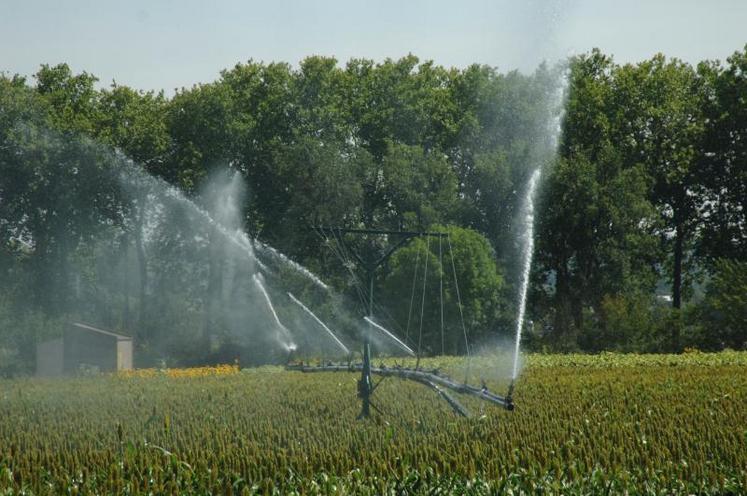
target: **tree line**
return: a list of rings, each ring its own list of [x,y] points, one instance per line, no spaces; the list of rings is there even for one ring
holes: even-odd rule
[[[722,63],[706,61],[696,67],[659,55],[637,64],[619,65],[598,50],[570,59],[565,67],[540,66],[533,74],[506,73],[481,65],[451,70],[411,56],[380,62],[356,58],[341,66],[334,58],[310,57],[298,64],[246,62],[222,72],[216,81],[177,90],[172,97],[115,84],[98,90],[94,74],[74,74],[67,65],[42,66],[32,80],[4,74],[0,81],[0,265],[5,283],[0,290],[1,352],[27,363],[36,338],[68,312],[84,266],[95,271],[90,242],[117,222],[137,222],[137,211],[106,176],[113,159],[107,149],[133,160],[143,170],[200,201],[200,187],[216,169],[238,170],[250,188],[241,209],[243,229],[323,276],[342,293],[353,293],[348,272],[328,244],[308,226],[323,225],[410,230],[447,229],[452,237],[467,326],[475,343],[511,336],[518,278],[517,213],[529,176],[536,167],[543,166],[536,221],[536,248],[527,325],[527,344],[535,349],[582,350],[678,351],[686,347],[713,349],[745,346],[747,313],[745,203],[747,196],[747,48]],[[410,318],[413,282],[425,277],[435,281],[451,277],[442,246],[419,239],[396,253],[375,283],[385,313],[402,328]],[[440,314],[432,305],[423,316],[428,352],[464,353],[454,307],[455,288],[446,286],[447,339],[438,333]],[[568,82],[557,154],[543,153],[562,73]],[[140,307],[153,295],[145,274],[138,278]],[[422,300],[437,301],[439,288],[431,284]],[[135,321],[109,318],[111,326],[138,327]],[[78,262],[78,276],[65,269],[72,253]],[[138,246],[137,229],[124,245]]]

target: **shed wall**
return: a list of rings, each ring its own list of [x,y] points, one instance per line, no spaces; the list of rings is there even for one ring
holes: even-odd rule
[[[64,373],[69,374],[74,374],[80,371],[81,366],[97,367],[100,372],[117,371],[117,337],[93,332],[71,325],[65,330],[64,345]]]
[[[133,341],[120,339],[117,343],[117,370],[131,370],[133,367]]]
[[[40,343],[38,343],[36,351],[36,375],[39,377],[55,377],[63,374],[63,367],[64,347],[62,338],[58,338]]]

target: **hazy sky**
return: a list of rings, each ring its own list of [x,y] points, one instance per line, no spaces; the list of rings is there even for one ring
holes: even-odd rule
[[[497,67],[502,71],[517,69],[530,72],[543,59],[551,60],[599,47],[620,62],[639,61],[659,52],[695,63],[705,58],[722,60],[747,44],[747,0],[381,0],[271,1],[227,0],[202,1],[192,0],[0,0],[0,71],[30,75],[43,63],[67,62],[76,71],[87,71],[97,75],[105,86],[113,80],[141,89],[164,89],[170,95],[174,88],[215,80],[220,70],[249,59],[295,63],[309,55],[330,55],[343,62],[352,57],[397,58],[410,53],[443,65],[462,67],[475,62]]]

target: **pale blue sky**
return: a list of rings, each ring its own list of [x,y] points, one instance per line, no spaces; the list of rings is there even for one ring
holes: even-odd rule
[[[531,72],[542,59],[551,60],[599,47],[620,62],[639,61],[659,52],[694,63],[705,58],[722,60],[747,44],[747,0],[416,0],[241,1],[153,0],[0,0],[0,71],[30,75],[43,63],[68,62],[75,71],[85,70],[98,76],[105,86],[113,80],[141,89],[164,89],[171,95],[174,88],[217,79],[219,71],[247,59],[296,63],[310,54],[331,55],[344,62],[352,57],[397,58],[410,52],[443,65],[462,67],[474,62],[495,66],[504,71],[515,69]]]

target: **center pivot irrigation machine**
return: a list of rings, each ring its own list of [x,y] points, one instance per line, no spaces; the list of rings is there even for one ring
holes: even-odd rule
[[[358,383],[358,395],[363,403],[359,418],[368,418],[372,407],[381,413],[380,409],[371,401],[372,395],[383,379],[387,377],[397,377],[418,382],[435,390],[458,415],[468,417],[470,413],[448,390],[473,396],[500,406],[510,411],[514,409],[512,397],[513,385],[512,381],[505,396],[492,393],[484,384],[480,387],[467,384],[467,375],[463,382],[459,382],[435,370],[424,370],[420,368],[420,343],[416,352],[374,320],[374,281],[375,271],[386,263],[395,251],[403,247],[413,239],[419,237],[426,238],[429,247],[431,237],[439,240],[439,257],[442,252],[442,240],[446,239],[450,253],[460,317],[468,356],[470,352],[463,316],[461,299],[456,281],[456,272],[449,234],[442,232],[398,231],[359,229],[350,229],[335,227],[312,227],[327,242],[332,241],[337,247],[336,251],[356,279],[357,277],[351,266],[355,264],[364,275],[368,288],[368,295],[360,295],[365,301],[367,315],[363,317],[367,325],[363,333],[362,363],[311,365],[302,363],[288,364],[287,369],[306,373],[317,372],[361,372],[361,377]],[[408,354],[417,358],[415,368],[400,367],[372,366],[371,357],[371,334],[374,329],[378,330],[394,341]],[[345,235],[373,237],[382,237],[386,240],[393,240],[380,256],[374,255],[375,251],[370,249],[368,256],[364,257],[345,241]],[[332,335],[342,348],[347,349],[322,322],[319,323]],[[372,375],[382,376],[378,383],[373,384]],[[424,287],[428,257],[425,256]],[[441,319],[443,324],[443,308],[441,309]]]

